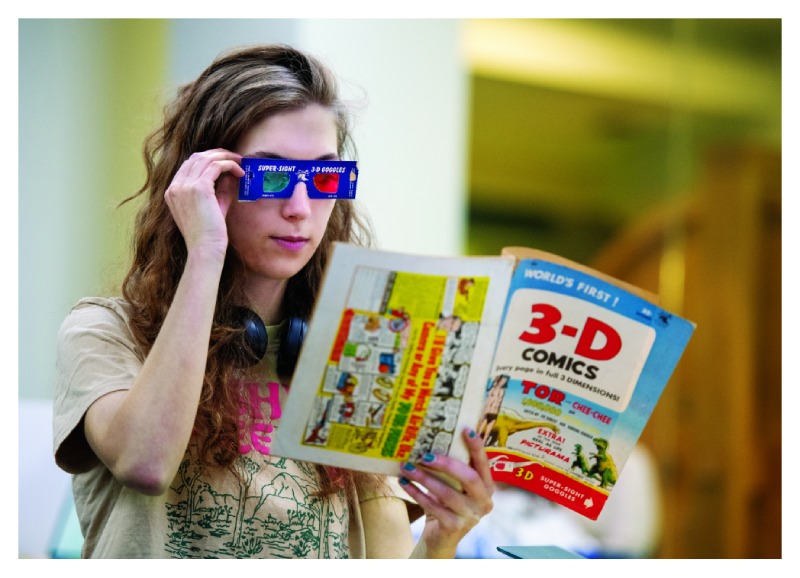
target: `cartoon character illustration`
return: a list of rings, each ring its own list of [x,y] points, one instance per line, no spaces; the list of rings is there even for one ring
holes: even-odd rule
[[[600,438],[594,438],[593,441],[597,449],[597,453],[591,455],[595,462],[588,472],[587,475],[600,481],[600,487],[605,488],[610,485],[614,485],[617,480],[617,470],[614,462],[610,455],[607,454],[609,443],[606,439]]]
[[[396,374],[396,362],[395,355],[391,353],[379,353],[379,363],[378,370],[383,374]]]
[[[388,312],[392,317],[388,324],[389,330],[396,333],[400,333],[408,327],[410,322],[410,315],[402,308],[398,309],[393,309]]]
[[[371,350],[369,346],[365,344],[359,344],[356,350],[355,358],[357,362],[363,362],[369,359],[371,354]]]
[[[460,364],[469,363],[473,356],[474,348],[476,344],[480,324],[476,322],[465,322],[457,316],[453,318],[441,318],[437,327],[442,328],[442,323],[445,323],[444,327],[448,327],[445,347],[442,353],[442,362],[452,364]]]
[[[358,385],[358,378],[351,374],[347,373],[343,373],[340,378],[339,382],[335,388],[343,395],[347,397],[352,397],[356,386]]]
[[[502,402],[509,380],[509,375],[502,374],[495,377],[489,387],[483,409],[481,419],[476,431],[481,438],[486,442],[492,429],[495,425]]]
[[[583,449],[581,444],[575,444],[575,450],[573,453],[576,457],[571,466],[570,469],[571,470],[577,467],[583,474],[587,474],[590,469],[589,461],[583,453]]]
[[[385,411],[386,405],[382,403],[373,404],[368,408],[365,423],[366,427],[381,427],[385,416]]]
[[[509,436],[518,432],[541,427],[550,429],[555,433],[559,433],[559,428],[553,424],[548,422],[543,422],[523,420],[512,417],[506,414],[499,414],[486,439],[485,445],[495,447],[506,447]]]
[[[437,323],[437,329],[443,330],[445,331],[458,333],[463,325],[464,321],[459,315],[447,315],[447,316],[440,314],[440,317]]]
[[[458,293],[463,296],[468,298],[471,287],[475,285],[475,280],[472,278],[460,278],[458,284]]]
[[[434,388],[434,395],[452,397],[462,397],[464,387],[469,371],[469,366],[465,365],[441,365],[437,373]]]
[[[349,447],[349,450],[356,453],[363,453],[373,448],[379,432],[373,431],[357,431]]]
[[[350,423],[355,413],[356,407],[355,403],[349,401],[342,404],[339,408],[339,423]]]
[[[364,330],[367,332],[375,332],[380,330],[380,318],[376,316],[369,316],[364,326]]]
[[[607,453],[609,442],[605,439],[599,437],[592,439],[598,451],[589,456],[596,462],[590,467],[589,462],[583,453],[581,444],[575,444],[575,451],[572,453],[577,457],[569,469],[579,468],[583,474],[590,478],[598,480],[601,488],[605,488],[610,485],[614,485],[617,480],[617,470],[612,458]]]
[[[350,342],[345,344],[342,353],[343,356],[352,358],[357,362],[363,362],[368,360],[371,354],[371,349],[368,344]]]
[[[327,443],[327,435],[328,415],[331,408],[332,400],[327,400],[324,410],[320,418],[313,427],[311,432],[304,441],[305,444],[316,444],[323,445]]]

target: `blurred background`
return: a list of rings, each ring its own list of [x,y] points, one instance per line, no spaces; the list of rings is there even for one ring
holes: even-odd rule
[[[19,20],[19,320],[19,557],[73,556],[75,539],[68,477],[52,464],[51,417],[56,331],[71,305],[83,295],[115,293],[126,267],[134,205],[115,206],[142,185],[141,143],[177,86],[195,77],[221,50],[256,42],[286,42],[313,51],[337,71],[357,114],[356,135],[361,173],[358,201],[371,217],[382,248],[429,254],[496,254],[505,245],[525,245],[558,253],[659,294],[664,307],[697,323],[697,330],[642,437],[641,442],[601,518],[594,523],[576,519],[565,510],[507,489],[499,489],[496,509],[463,545],[460,556],[485,557],[510,544],[554,544],[599,555],[659,558],[781,558],[781,455],[782,21],[778,19],[317,20],[309,19],[231,20]]]

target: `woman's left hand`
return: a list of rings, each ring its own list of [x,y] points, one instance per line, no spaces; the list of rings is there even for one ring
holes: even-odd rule
[[[412,555],[416,557],[437,558],[454,558],[459,541],[493,508],[492,497],[494,486],[482,439],[470,428],[461,433],[470,454],[470,465],[445,455],[426,454],[420,464],[403,464],[400,476],[401,485],[425,512],[426,521],[420,541]],[[431,472],[440,473],[456,482],[462,489],[458,490]]]

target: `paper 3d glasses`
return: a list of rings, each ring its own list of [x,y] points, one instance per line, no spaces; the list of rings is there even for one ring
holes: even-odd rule
[[[239,201],[254,201],[267,198],[280,199],[291,197],[297,184],[301,182],[305,184],[308,196],[312,199],[355,199],[358,170],[356,161],[298,160],[251,158],[243,158],[241,164],[246,174],[240,180]]]

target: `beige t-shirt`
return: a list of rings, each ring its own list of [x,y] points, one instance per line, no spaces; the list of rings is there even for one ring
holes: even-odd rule
[[[319,483],[314,465],[270,455],[270,436],[277,426],[288,389],[275,376],[279,328],[268,327],[270,342],[266,357],[236,385],[242,394],[242,415],[252,416],[240,440],[240,455],[231,467],[221,472],[202,467],[194,458],[191,445],[168,491],[160,496],[147,496],[123,487],[92,452],[83,434],[82,419],[91,404],[106,393],[130,388],[145,358],[129,331],[125,303],[119,299],[89,298],[80,301],[63,323],[58,337],[57,382],[54,410],[54,449],[57,465],[73,475],[73,494],[84,540],[82,556],[114,558],[220,558],[243,557],[284,558],[363,558],[366,552],[359,503],[377,496],[353,496],[354,509],[348,506],[347,492],[357,492],[353,487],[321,500],[312,496]],[[385,496],[389,500],[404,496],[394,478],[388,479]]]

